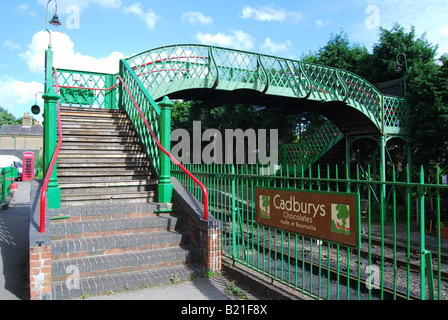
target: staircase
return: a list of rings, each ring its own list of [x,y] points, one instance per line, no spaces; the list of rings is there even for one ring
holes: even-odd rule
[[[58,159],[58,178],[61,191],[61,209],[53,211],[50,226],[52,241],[52,299],[76,299],[86,295],[95,295],[126,290],[133,290],[203,276],[206,269],[197,264],[197,249],[190,245],[189,233],[181,231],[181,219],[172,214],[164,214],[158,212],[168,209],[168,205],[155,203],[157,192],[157,181],[153,176],[146,154],[142,149],[131,125],[122,111],[116,110],[69,108],[60,108],[63,133],[63,141]]]
[[[310,137],[302,143],[284,145],[279,151],[279,159],[285,173],[287,168],[292,174],[296,170],[306,170],[311,166],[322,159],[331,150],[336,146],[338,146],[337,150],[335,149],[337,156],[336,158],[330,158],[334,161],[340,161],[340,155],[345,155],[345,150],[341,153],[341,146],[340,142],[344,136],[335,125],[334,125],[329,121],[327,121]],[[341,159],[345,160],[345,156]]]
[[[63,134],[63,143],[58,158],[58,178],[61,191],[61,205],[64,207],[84,205],[111,204],[124,202],[129,203],[153,202],[155,198],[157,189],[157,179],[151,179],[153,173],[150,169],[146,154],[139,145],[139,141],[132,127],[125,114],[119,110],[99,109],[61,108],[61,119]]]

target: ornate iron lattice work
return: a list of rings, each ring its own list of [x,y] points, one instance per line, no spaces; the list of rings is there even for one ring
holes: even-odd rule
[[[121,75],[137,104],[138,104],[151,128],[159,141],[160,139],[160,134],[159,121],[160,109],[147,92],[136,75],[132,71],[124,60],[121,60],[120,67]],[[130,121],[132,122],[141,142],[145,147],[148,155],[152,162],[152,165],[158,176],[160,173],[160,151],[156,143],[150,133],[138,111],[134,106],[131,96],[124,94],[120,98],[120,105],[127,113]]]
[[[302,143],[283,145],[279,152],[279,162],[283,165],[284,171],[288,165],[289,169],[295,166],[299,165],[305,169],[312,165],[324,154],[338,142],[343,138],[343,135],[337,127],[329,121],[327,121],[308,139]]]
[[[361,112],[371,120],[382,134],[390,133],[395,134],[407,133],[407,107],[404,99],[397,97],[384,96],[369,82],[353,73],[340,69],[271,56],[243,51],[203,45],[174,45],[153,49],[134,56],[126,60],[130,66],[149,93],[156,101],[165,96],[180,91],[194,89],[215,89],[231,91],[241,89],[250,89],[271,95],[294,98],[315,100],[320,102],[341,101]]]
[[[118,88],[109,89],[116,83],[116,75],[100,73],[58,69],[58,81],[61,96],[60,103],[62,106],[113,109],[117,108]],[[86,90],[86,88],[90,88],[95,90]]]

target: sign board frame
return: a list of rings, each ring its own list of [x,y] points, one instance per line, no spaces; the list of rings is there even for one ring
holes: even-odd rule
[[[278,188],[266,187],[256,187],[256,223],[264,226],[334,243],[343,245],[357,249],[360,247],[360,193],[335,192]]]

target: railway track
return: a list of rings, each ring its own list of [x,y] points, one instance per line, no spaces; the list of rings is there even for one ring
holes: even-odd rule
[[[238,235],[240,244],[245,246],[245,251],[248,252],[255,250],[263,255],[269,255],[271,258],[280,259],[289,263],[293,260],[295,266],[299,265],[304,266],[307,271],[314,273],[318,276],[324,276],[357,290],[368,287],[371,281],[367,278],[357,274],[358,267],[348,267],[346,272],[340,268],[340,260],[335,268],[328,261],[329,257],[325,257],[324,262],[316,262],[315,259],[320,260],[323,256],[310,258],[311,248],[291,248],[291,244],[285,243],[277,239],[274,243],[271,239],[265,239],[262,241],[255,241],[250,229],[244,223],[244,232]],[[409,275],[420,272],[420,263],[413,262],[410,260],[419,260],[419,248],[387,240],[383,240],[373,236],[363,236],[362,240],[364,244],[369,242],[373,246],[381,247],[385,249],[391,249],[398,253],[406,253],[406,259],[399,259],[397,254],[391,256],[384,254],[384,255],[363,249],[359,250],[359,258],[363,258],[382,266],[390,264],[396,277],[398,267],[406,271],[409,283]],[[382,283],[379,289],[372,290],[371,294],[386,300],[391,299],[416,300],[420,299],[417,294],[413,294],[408,290],[399,290],[393,280],[392,283]],[[358,258],[358,250],[351,249],[349,250],[343,246],[338,247],[337,254],[344,252],[348,256],[350,252],[352,262],[359,263]],[[435,279],[437,279],[440,272],[440,280],[448,281],[448,273],[444,270],[433,269]],[[249,261],[243,254],[242,262],[250,267],[256,267],[250,265]],[[447,255],[441,255],[440,259],[445,263],[448,261]],[[304,249],[308,258],[299,256],[298,252],[303,252]],[[225,232],[225,237],[231,237],[230,232]],[[297,252],[293,255],[291,252]],[[437,255],[432,257],[436,259]]]
[[[404,252],[408,254],[407,260],[397,259],[396,256],[381,255],[379,254],[370,252],[366,250],[361,250],[361,254],[364,258],[368,258],[369,256],[373,259],[377,261],[383,261],[386,263],[396,264],[399,268],[408,269],[416,271],[420,271],[420,263],[416,263],[411,261],[411,259],[416,260],[420,259],[419,252],[420,252],[420,248],[413,246],[409,246],[405,244],[398,242],[394,243],[393,241],[389,240],[383,240],[380,238],[372,236],[362,236],[362,241],[366,243],[366,242],[370,241],[371,244],[379,247],[382,246],[395,252]],[[442,268],[440,271],[440,276],[442,280],[448,281],[448,268],[444,269]],[[448,264],[448,255],[442,254],[440,256],[440,262],[444,264]],[[432,256],[433,260],[437,260],[439,256],[437,252],[431,251]],[[438,277],[439,271],[438,269],[434,268],[433,272],[434,276]]]

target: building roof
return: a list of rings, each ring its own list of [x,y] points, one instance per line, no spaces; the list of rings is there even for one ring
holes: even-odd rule
[[[0,135],[9,135],[28,136],[43,136],[43,126],[39,125],[32,126],[28,127],[25,127],[21,125],[2,125],[0,129]]]

